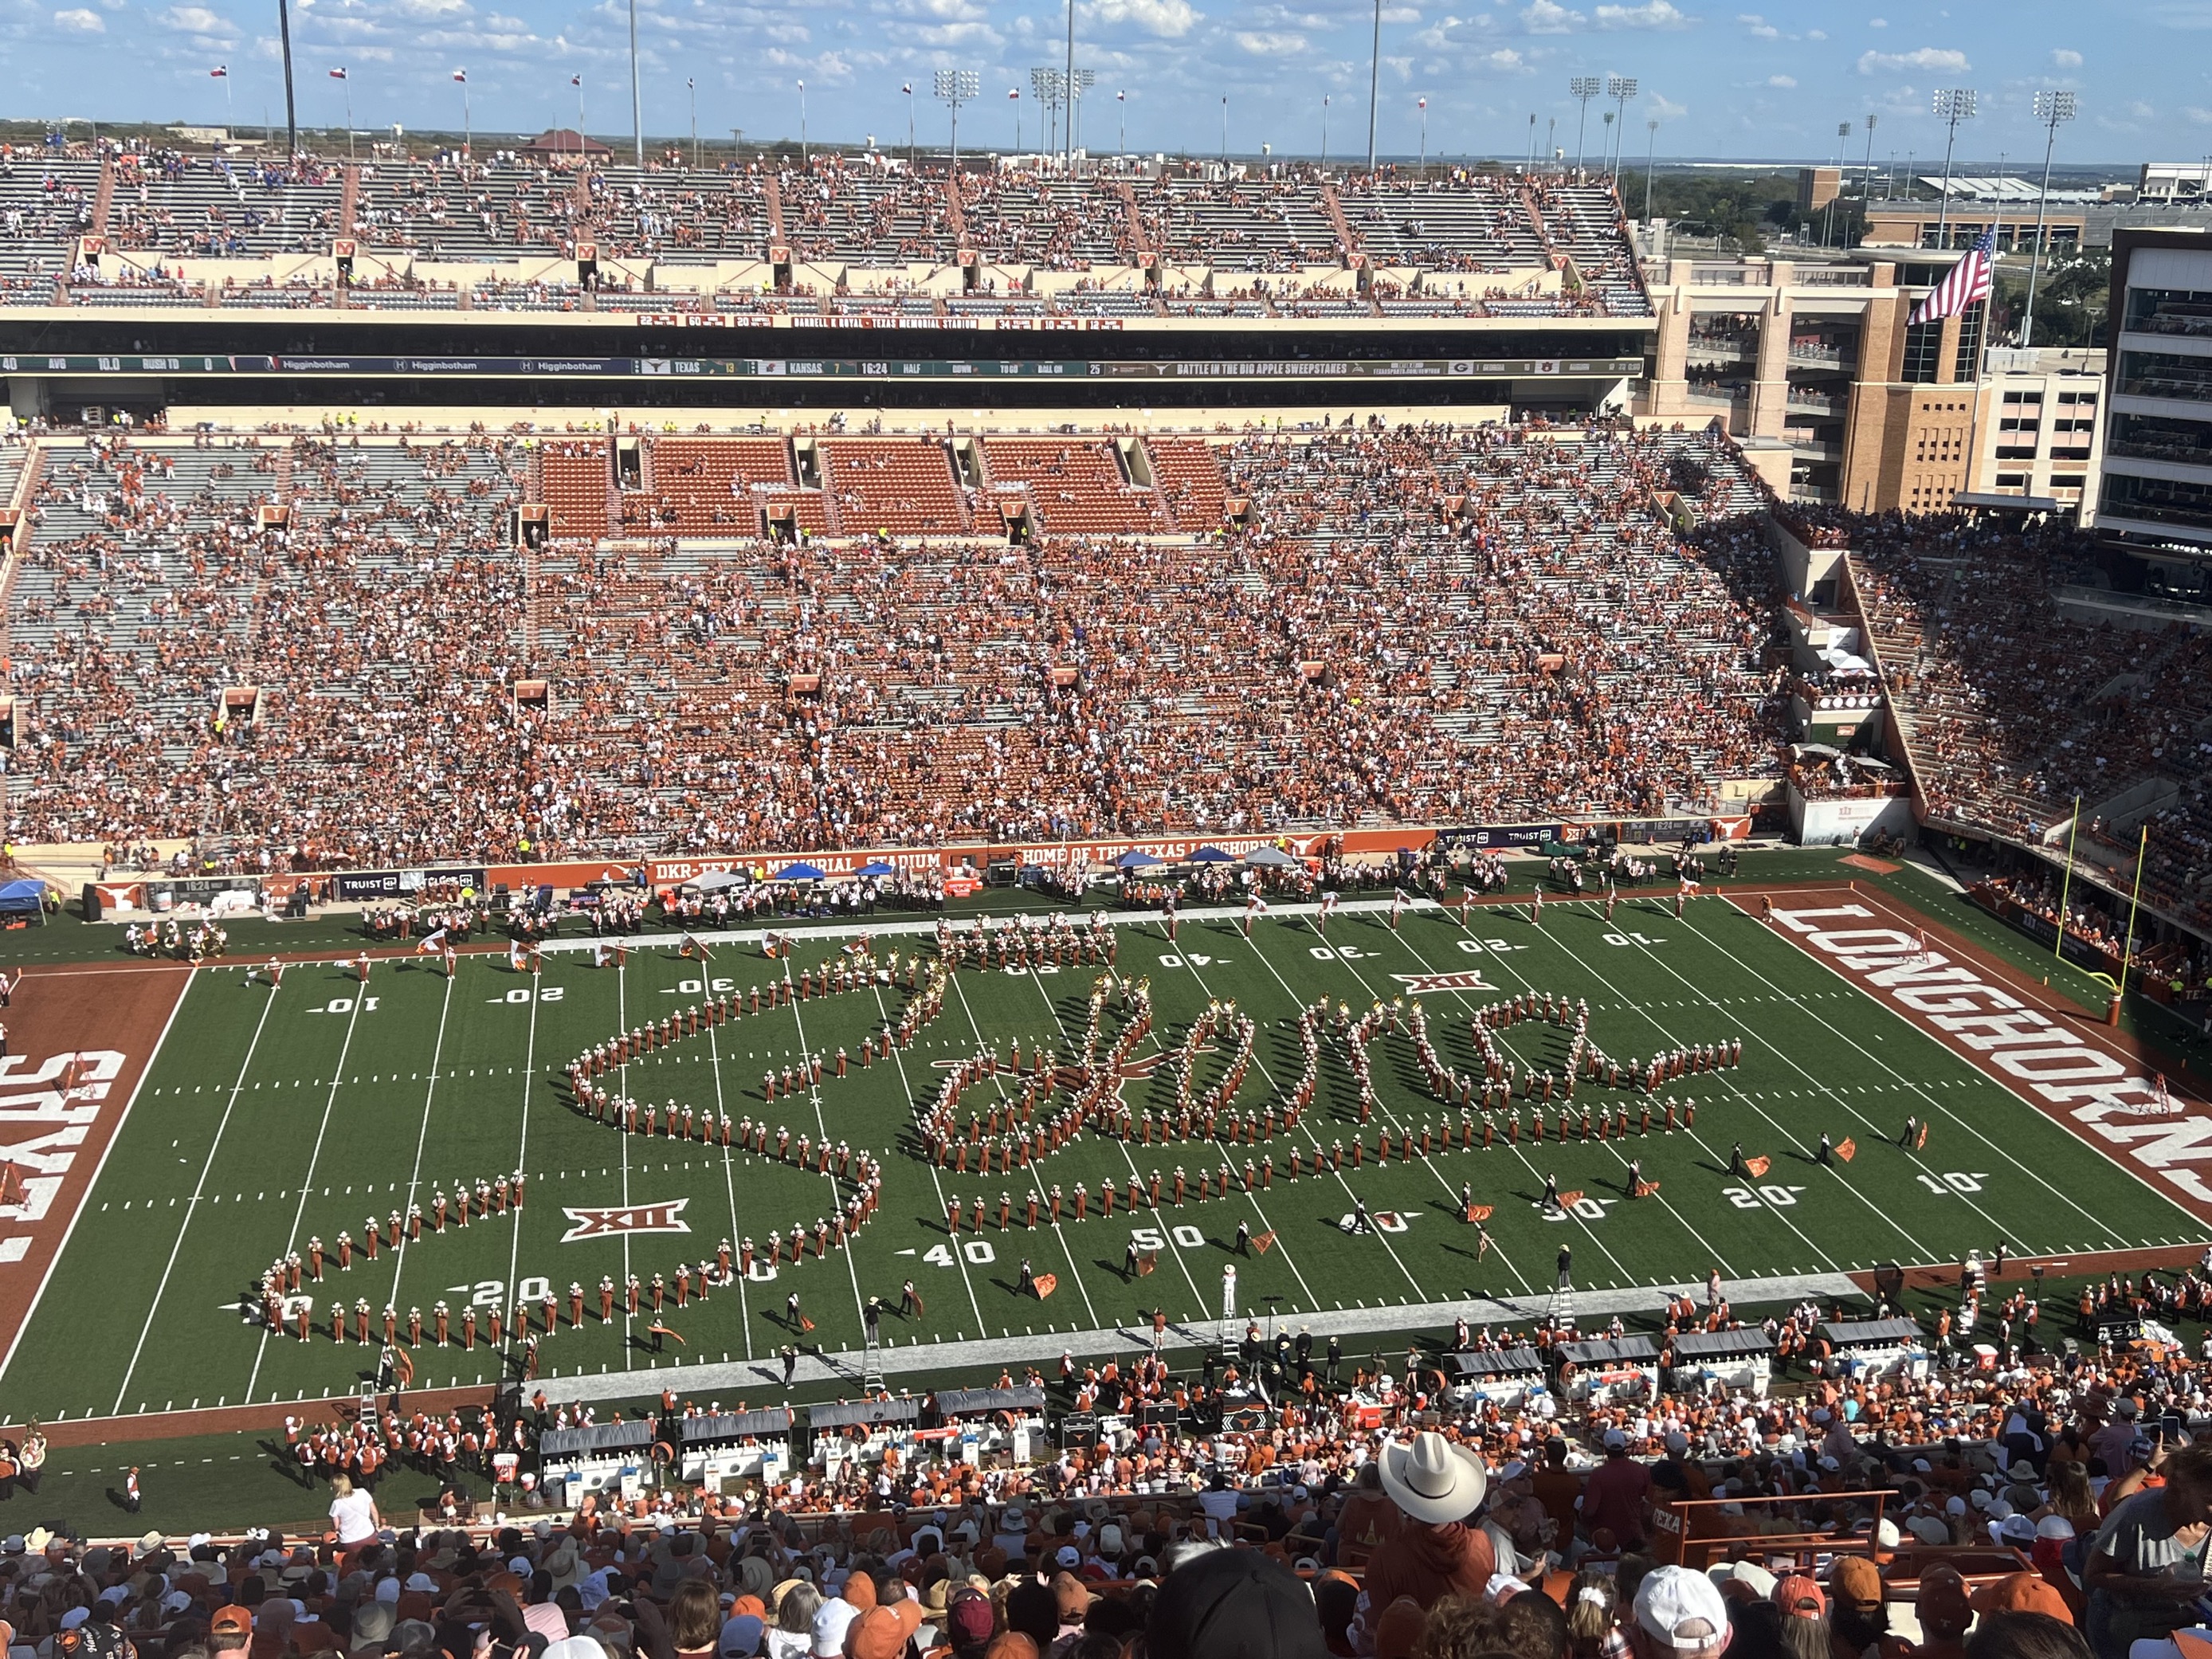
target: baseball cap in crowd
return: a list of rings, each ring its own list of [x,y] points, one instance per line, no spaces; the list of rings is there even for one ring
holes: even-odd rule
[[[566,1637],[548,1644],[539,1659],[605,1659],[606,1650],[592,1637],[577,1635]]]
[[[718,1638],[718,1651],[722,1659],[749,1659],[759,1650],[765,1627],[763,1620],[756,1613],[733,1615],[724,1622]]]
[[[840,1659],[848,1627],[860,1615],[860,1611],[850,1602],[835,1597],[824,1601],[814,1619],[811,1628],[813,1659]]]
[[[1633,1608],[1638,1626],[1646,1638],[1662,1648],[1695,1651],[1716,1648],[1725,1641],[1729,1632],[1728,1613],[1719,1589],[1706,1575],[1678,1566],[1662,1565],[1646,1574],[1637,1590]]]
[[[1778,1582],[1774,1574],[1758,1563],[1744,1560],[1717,1564],[1709,1570],[1709,1575],[1725,1599],[1745,1601],[1763,1600],[1773,1595]]]
[[[957,1647],[974,1647],[988,1640],[995,1626],[994,1608],[989,1597],[967,1586],[955,1590],[948,1604],[947,1624],[951,1638]]]
[[[252,1616],[248,1608],[233,1603],[218,1608],[210,1620],[210,1634],[250,1634],[252,1629]]]
[[[1962,1636],[1972,1623],[1974,1614],[1966,1582],[1955,1566],[1939,1561],[1922,1571],[1916,1612],[1923,1630],[1938,1640],[1954,1640]]]
[[[1867,1611],[1881,1604],[1885,1597],[1878,1569],[1869,1557],[1849,1555],[1838,1558],[1830,1576],[1829,1594],[1837,1604]]]
[[[2074,1623],[2073,1614],[2061,1594],[2038,1573],[2021,1572],[1987,1583],[1974,1591],[1970,1600],[1975,1611],[1985,1616],[1994,1613],[2015,1612],[2043,1613],[2070,1625]]]
[[[1825,1617],[1826,1613],[1826,1595],[1817,1583],[1808,1577],[1793,1574],[1779,1580],[1771,1593],[1771,1600],[1787,1614],[1816,1620]]]

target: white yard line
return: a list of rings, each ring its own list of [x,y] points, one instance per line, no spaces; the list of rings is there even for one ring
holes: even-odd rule
[[[413,1165],[404,1202],[398,1206],[403,1218],[391,1292],[391,1305],[398,1307],[400,1285],[410,1242],[405,1218],[416,1204],[432,1109],[441,1069],[443,1041],[452,1000],[454,975],[447,977],[434,1049],[429,1081]]]
[[[346,1029],[301,1187],[299,1201],[283,1252],[289,1255],[295,1243],[313,1188],[313,1179],[337,1093],[343,1083],[344,1065],[367,994],[366,985],[357,983],[349,999],[350,1005]],[[264,1328],[258,1345],[255,1359],[241,1402],[250,1404],[271,1333]]]
[[[118,1389],[112,1414],[122,1415],[124,1400],[154,1325],[191,1223],[204,1196],[207,1182],[228,1123],[243,1089],[259,1041],[279,992],[272,988],[266,999],[191,1194],[134,1350]]]

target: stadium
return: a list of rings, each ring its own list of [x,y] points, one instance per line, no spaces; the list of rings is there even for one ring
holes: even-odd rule
[[[2206,665],[2197,373],[2212,260],[2196,222],[2112,230],[2111,352],[2041,360],[2003,307],[2025,241],[1953,237],[1948,160],[1935,244],[1877,241],[1870,135],[1853,246],[1670,258],[1633,167],[1576,155],[1421,160],[939,152],[866,144],[608,147],[580,130],[356,146],[343,139],[51,135],[0,155],[0,625],[7,844],[0,903],[0,1620],[32,1659],[256,1654],[664,1656],[1577,1655],[1863,1652],[1893,1631],[1979,1659],[2164,1658],[2174,1620],[2134,1622],[2112,1528],[2212,1492],[2212,1231]],[[2076,450],[2033,434],[2027,386],[2083,411],[2103,477],[2041,494]]]

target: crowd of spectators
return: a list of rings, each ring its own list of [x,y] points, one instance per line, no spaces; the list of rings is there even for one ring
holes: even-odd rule
[[[1057,1452],[953,1461],[926,1442],[892,1450],[856,1440],[839,1460],[725,1492],[664,1479],[560,1510],[474,1518],[462,1474],[510,1445],[531,1465],[537,1431],[594,1421],[593,1408],[523,1401],[510,1425],[393,1413],[383,1443],[346,1426],[293,1425],[306,1478],[330,1477],[331,1526],[290,1538],[267,1529],[90,1547],[40,1528],[0,1541],[7,1640],[44,1659],[191,1659],[231,1653],[376,1659],[1818,1659],[1919,1651],[1988,1659],[2181,1659],[2166,1638],[2198,1623],[2207,1577],[2196,1543],[2212,1500],[2212,1409],[2203,1358],[2140,1322],[2148,1340],[2115,1346],[2110,1319],[2203,1319],[2209,1291],[2197,1269],[2085,1287],[2079,1349],[2039,1342],[2028,1281],[1966,1273],[1955,1322],[1995,1356],[1978,1364],[1945,1311],[1931,1368],[1837,1371],[1809,1335],[1820,1309],[1782,1310],[1764,1324],[1786,1356],[1779,1388],[1755,1397],[1676,1370],[1661,1394],[1549,1391],[1510,1408],[1454,1387],[1449,1353],[1554,1343],[1567,1332],[1460,1330],[1440,1352],[1352,1366],[1286,1331],[1190,1375],[1154,1359],[1060,1365],[1057,1404],[1133,1426],[1067,1434]],[[379,1481],[406,1468],[441,1474],[446,1487],[419,1518],[380,1510]],[[1668,1330],[1729,1327],[1726,1304],[1671,1303]],[[659,1429],[723,1407],[663,1395]]]
[[[327,253],[340,237],[357,244],[355,303],[381,309],[453,307],[463,294],[487,308],[575,309],[576,296],[532,293],[550,280],[532,258],[571,259],[588,246],[600,262],[592,303],[628,290],[654,306],[752,298],[767,280],[758,273],[718,293],[717,262],[759,266],[778,248],[799,265],[945,269],[967,254],[991,267],[1055,272],[1130,270],[1147,258],[1179,274],[1199,270],[1221,292],[1243,274],[1348,270],[1355,255],[1395,271],[1386,291],[1404,315],[1649,315],[1620,205],[1609,186],[1457,168],[1331,178],[1303,164],[1228,173],[1194,162],[1069,178],[1035,166],[918,164],[881,152],[818,151],[804,160],[762,154],[696,165],[673,151],[637,165],[490,149],[480,155],[300,156],[292,165],[171,148],[113,143],[0,155],[0,279],[27,301],[52,301],[57,277],[74,303],[312,307],[332,303],[331,279],[192,276],[186,261]],[[1298,293],[1280,289],[1282,315],[1376,314],[1364,297]],[[465,282],[447,265],[522,263],[523,270]],[[100,263],[73,264],[76,239],[94,233],[106,240]],[[1409,270],[1436,279],[1421,296],[1407,294]]]
[[[1196,542],[1075,535],[984,546],[875,538],[706,550],[681,539],[515,550],[508,521],[539,463],[519,439],[486,434],[439,444],[314,439],[234,449],[110,437],[52,449],[35,485],[33,538],[14,588],[9,818],[17,841],[143,841],[180,836],[304,865],[856,844],[1512,817],[1572,809],[1642,814],[1709,799],[1719,776],[1777,775],[1778,684],[1758,659],[1771,624],[1755,561],[1684,544],[1656,500],[1695,477],[1692,514],[1722,519],[1757,501],[1736,462],[1704,434],[1433,428],[1245,437],[1218,453],[1247,520]],[[283,500],[289,523],[264,526],[259,510]]]
[[[2076,855],[2124,889],[2132,885],[2136,835],[2106,822],[2105,804],[2148,786],[2148,833],[2143,894],[2195,926],[2212,922],[2212,748],[2206,738],[2212,639],[2178,626],[2162,634],[2081,620],[2061,605],[2053,591],[2081,571],[2089,550],[2079,532],[2061,526],[2021,530],[1954,515],[1887,516],[1850,521],[1848,603],[1859,610],[1880,663],[1885,690],[1905,722],[1907,755],[1923,798],[1936,817],[2015,840],[2034,841],[2080,813]]]

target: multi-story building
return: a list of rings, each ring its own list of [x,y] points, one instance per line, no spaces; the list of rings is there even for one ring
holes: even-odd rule
[[[1845,504],[1861,510],[1940,508],[1966,486],[1973,413],[1966,391],[1979,345],[1979,313],[1912,327],[1910,311],[1956,256],[1939,252],[1899,263],[1863,250],[1848,261],[1802,264],[1781,258],[1672,262],[1648,282],[1659,325],[1653,368],[1638,410],[1652,418],[1719,420],[1738,439],[1790,447],[1789,495],[1801,501]]]
[[[2152,586],[2202,594],[2212,568],[2212,234],[2198,230],[2123,228],[2114,237],[2109,305],[2109,350],[2101,481],[2095,521],[2108,545],[2145,561]]]
[[[2092,485],[2100,465],[2106,354],[2101,348],[1991,348],[1986,353],[1970,490],[1974,494],[2053,501],[2077,515],[2094,505]]]

